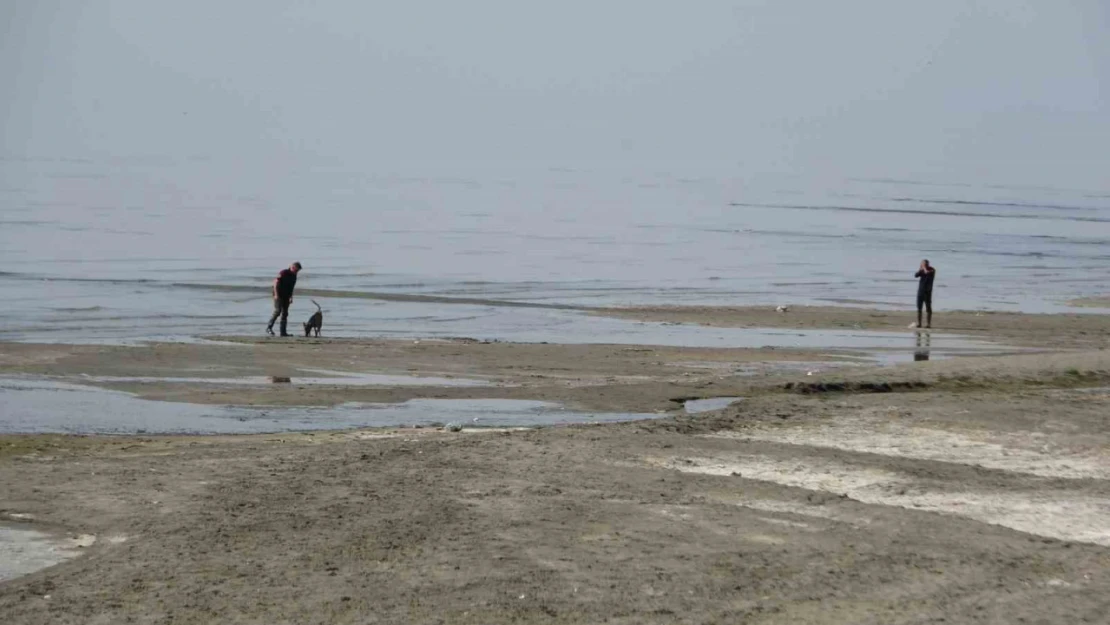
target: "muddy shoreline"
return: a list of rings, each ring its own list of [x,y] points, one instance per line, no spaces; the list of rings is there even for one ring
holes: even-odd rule
[[[760,327],[806,329],[841,329],[845,328],[881,331],[906,331],[910,323],[916,322],[916,312],[911,310],[900,311],[832,306],[791,306],[787,312],[779,312],[773,307],[637,307],[593,310],[594,314],[644,321],[692,324],[721,327]],[[932,331],[982,337],[1001,343],[1024,347],[1077,348],[1110,346],[1110,315],[1094,313],[1056,314],[1037,314],[988,311],[946,311],[937,309],[934,315]]]
[[[660,419],[618,424],[452,432],[430,428],[227,436],[0,435],[0,519],[68,537],[95,536],[78,557],[0,584],[0,613],[5,623],[555,623],[751,623],[1102,622],[1110,603],[1110,433],[1110,357],[1105,316],[975,316],[943,321],[997,340],[1055,347],[1052,353],[957,358],[884,367],[862,366],[849,354],[809,351],[481,343],[461,341],[271,341],[237,337],[233,343],[134,347],[0,344],[0,375],[212,378],[321,375],[319,370],[478,379],[489,386],[364,387],[290,384],[265,387],[191,382],[102,383],[150,398],[194,403],[325,404],[356,399],[444,395],[544,398],[595,409],[670,411]],[[905,331],[904,315],[873,311],[827,315],[818,310],[643,309],[622,313],[655,320],[708,323],[854,324]],[[684,416],[676,399],[721,396],[745,398],[721,410]]]

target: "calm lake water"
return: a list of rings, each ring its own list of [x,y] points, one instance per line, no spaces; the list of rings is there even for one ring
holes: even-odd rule
[[[609,169],[474,167],[420,172],[367,171],[337,166],[283,167],[170,158],[97,159],[8,157],[0,160],[0,287],[5,309],[0,319],[0,340],[131,340],[261,332],[269,312],[268,289],[275,272],[297,259],[306,265],[297,288],[439,296],[545,304],[596,305],[671,304],[850,304],[911,308],[916,287],[913,273],[924,256],[938,267],[936,306],[943,308],[1060,311],[1069,298],[1110,292],[1110,191],[960,184],[917,180],[827,180],[714,171],[624,171]],[[327,311],[325,336],[477,336],[494,339],[559,340],[565,331],[583,340],[603,340],[632,326],[557,309],[507,307],[480,300],[459,304],[316,297]],[[299,322],[314,310],[307,296],[296,299],[292,318]]]

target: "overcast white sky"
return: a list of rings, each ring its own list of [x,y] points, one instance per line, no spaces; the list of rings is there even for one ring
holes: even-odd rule
[[[1110,147],[1110,4],[1104,0],[795,0],[559,0],[287,1],[265,0],[6,0],[0,3],[0,117],[3,154],[41,156],[151,156],[332,163],[367,169],[393,164],[512,163],[575,167],[607,162],[628,166],[726,169],[861,176],[910,176],[1106,188]]]

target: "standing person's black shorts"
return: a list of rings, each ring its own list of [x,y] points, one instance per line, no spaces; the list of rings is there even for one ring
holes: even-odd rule
[[[287,321],[289,309],[292,302],[293,293],[297,278],[297,274],[301,269],[301,263],[295,262],[287,269],[283,269],[274,280],[272,295],[274,305],[273,312],[267,327],[267,332],[273,336],[273,325],[280,316],[280,336],[290,336],[287,332]]]

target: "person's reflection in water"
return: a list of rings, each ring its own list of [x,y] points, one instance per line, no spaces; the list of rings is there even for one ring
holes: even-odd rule
[[[930,351],[931,337],[929,333],[922,333],[918,332],[916,336],[916,343],[914,355],[914,361],[928,361],[930,358]]]

